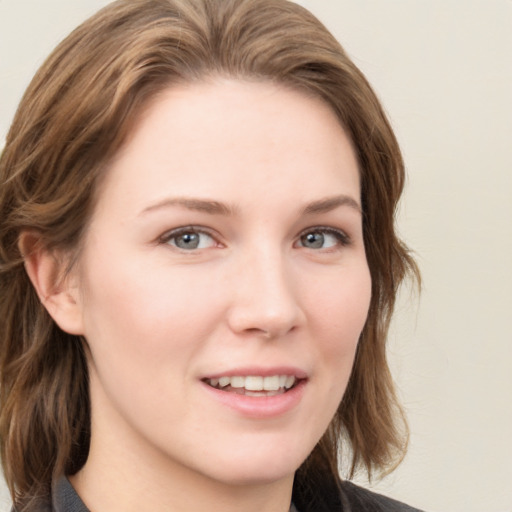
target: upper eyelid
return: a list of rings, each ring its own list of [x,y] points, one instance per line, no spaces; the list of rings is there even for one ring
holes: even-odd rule
[[[304,229],[300,232],[298,236],[300,237],[310,232],[325,232],[329,233],[338,234],[348,240],[351,240],[351,236],[343,229],[337,228],[330,226],[325,226],[319,225],[321,226],[314,226]]]
[[[301,233],[305,233],[313,231],[326,231],[344,233],[346,232],[343,229],[334,227],[333,226],[323,225],[313,225],[315,226],[308,227],[302,230]]]
[[[218,237],[213,230],[202,226],[189,225],[175,228],[168,230],[158,237],[158,241],[165,241],[173,238],[180,235],[180,234],[189,232],[205,234],[213,238],[217,239]]]

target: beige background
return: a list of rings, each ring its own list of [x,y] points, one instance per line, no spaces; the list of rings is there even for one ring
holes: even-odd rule
[[[393,368],[410,420],[412,435],[409,455],[399,470],[373,487],[431,512],[512,512],[512,82],[512,0],[302,0],[302,4],[311,9],[333,31],[376,88],[390,116],[404,151],[410,178],[400,217],[400,231],[416,253],[424,276],[424,290],[419,302],[404,293],[390,343]],[[34,71],[59,40],[88,15],[107,2],[102,0],[0,0],[0,146],[22,93]],[[2,490],[0,510],[9,510],[7,494]]]

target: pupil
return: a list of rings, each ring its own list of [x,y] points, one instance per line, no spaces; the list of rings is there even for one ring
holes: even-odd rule
[[[197,248],[199,244],[199,235],[196,233],[187,233],[180,236],[176,239],[176,244],[178,247],[186,249]]]
[[[309,233],[303,237],[303,245],[304,245],[311,248],[319,248],[323,247],[324,241],[324,235],[321,233],[316,232],[318,233]]]

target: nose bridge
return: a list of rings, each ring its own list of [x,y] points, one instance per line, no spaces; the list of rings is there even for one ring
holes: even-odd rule
[[[281,336],[300,324],[302,313],[299,299],[294,284],[292,271],[289,259],[280,247],[267,243],[262,243],[257,247],[247,251],[241,259],[239,277],[234,294],[230,318],[231,327],[237,332],[248,331],[261,333],[267,337]]]

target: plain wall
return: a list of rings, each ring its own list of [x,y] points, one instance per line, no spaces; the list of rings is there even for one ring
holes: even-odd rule
[[[423,275],[424,287],[420,300],[411,299],[410,293],[403,293],[390,341],[391,362],[409,418],[412,433],[409,454],[399,470],[372,486],[376,489],[431,512],[512,512],[512,54],[512,0],[305,0],[298,2],[309,8],[331,29],[377,90],[400,140],[406,161],[409,179],[399,219],[400,232],[416,253]],[[0,148],[17,104],[33,73],[57,42],[87,16],[108,2],[99,0],[0,0]],[[0,510],[9,510],[7,493],[3,491]]]

